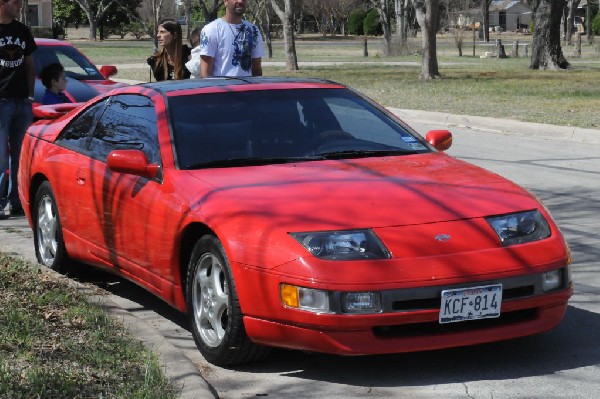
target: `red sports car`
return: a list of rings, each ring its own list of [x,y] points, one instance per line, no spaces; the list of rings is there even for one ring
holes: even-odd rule
[[[65,67],[65,75],[67,80],[66,95],[74,102],[84,102],[102,93],[106,93],[114,88],[125,86],[125,84],[108,79],[117,73],[117,68],[113,66],[102,66],[99,70],[88,58],[69,42],[51,39],[45,39],[35,38],[38,49],[32,54],[37,78],[35,84],[34,114],[38,118],[44,116],[37,112],[37,108],[41,103],[45,89],[39,77],[42,67],[48,64],[59,62]]]
[[[430,130],[425,139],[383,108],[343,85],[323,80],[274,78],[218,78],[143,84],[121,88],[94,99],[54,121],[42,121],[32,126],[24,140],[19,178],[20,196],[34,233],[35,250],[41,264],[62,271],[73,260],[108,269],[137,283],[188,315],[196,345],[207,360],[221,366],[259,360],[267,355],[269,346],[350,355],[392,353],[452,347],[507,339],[543,332],[556,326],[563,318],[572,289],[569,252],[563,236],[543,205],[528,192],[502,177],[444,154],[453,139],[449,131]]]

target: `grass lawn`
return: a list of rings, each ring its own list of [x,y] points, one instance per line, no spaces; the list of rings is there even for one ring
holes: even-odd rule
[[[69,286],[66,278],[0,254],[0,398],[20,399],[39,398],[112,398],[135,399],[168,399],[177,397],[177,391],[165,377],[156,357],[138,341],[128,335],[122,326],[108,316],[100,307],[87,301],[86,295]]]

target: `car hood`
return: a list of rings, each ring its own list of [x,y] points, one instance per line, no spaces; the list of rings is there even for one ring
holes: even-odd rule
[[[75,102],[84,102],[100,94],[103,94],[115,88],[126,86],[125,84],[109,80],[81,80],[69,79],[67,85],[66,91],[75,99]]]
[[[497,175],[441,153],[430,153],[405,156],[322,161],[238,168],[209,169],[188,171],[191,175],[213,187],[207,195],[210,201],[200,201],[203,210],[215,218],[229,218],[233,215],[250,217],[255,221],[268,221],[270,227],[283,226],[290,231],[340,229],[412,225],[473,218],[539,208],[541,204],[527,192],[515,184]],[[227,224],[227,220],[214,221]]]

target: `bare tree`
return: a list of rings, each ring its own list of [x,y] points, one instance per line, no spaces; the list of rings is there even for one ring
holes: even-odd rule
[[[329,23],[330,19],[328,13],[329,4],[328,3],[332,0],[303,0],[303,10],[307,13],[311,15],[315,18],[315,22],[318,30],[323,36],[326,36],[329,27]]]
[[[437,49],[436,36],[439,26],[439,5],[438,0],[413,0],[413,5],[417,16],[417,20],[421,28],[422,40],[422,61],[420,79],[425,80],[439,78],[440,76],[437,58]]]
[[[531,69],[552,70],[567,69],[571,66],[564,56],[562,50],[560,37],[562,12],[567,0],[530,0],[529,3],[533,10],[533,15],[535,28],[533,37],[532,52],[530,67]]]
[[[407,14],[409,10],[410,0],[395,0],[396,27],[396,32],[399,45],[399,55],[408,54],[408,27]]]
[[[105,13],[110,6],[118,0],[101,0],[97,2],[90,0],[75,0],[79,5],[82,9],[88,18],[90,24],[89,31],[89,39],[96,40],[96,32],[98,24],[104,16]]]
[[[394,9],[390,0],[370,0],[373,6],[378,12],[383,31],[384,47],[384,55],[389,57],[392,53],[392,28],[392,20]]]
[[[164,3],[163,5],[164,0],[143,0],[139,11],[140,15],[140,20],[144,25],[147,31],[153,39],[154,46],[155,50],[158,46],[156,34],[158,29],[158,25],[162,18]]]
[[[224,6],[223,0],[197,0],[202,11],[206,23],[213,21],[217,18],[219,9]]]
[[[255,23],[259,28],[262,33],[264,38],[263,40],[267,48],[268,58],[272,58],[273,56],[272,37],[270,28],[272,20],[276,17],[272,8],[269,3],[269,0],[255,0],[254,2],[250,3],[246,10],[247,14],[251,14]]]
[[[299,70],[295,46],[294,31],[294,0],[269,0],[273,9],[281,21],[283,26],[284,43],[286,56],[286,68],[288,71]],[[283,8],[279,3],[283,3]]]
[[[585,24],[587,40],[589,45],[592,45],[594,41],[594,35],[592,31],[592,23],[594,16],[591,11],[591,2],[588,1],[587,5],[586,6],[586,11]]]
[[[471,4],[471,0],[442,0],[444,16],[442,19],[443,28],[447,28],[453,36],[455,44],[458,50],[458,54],[461,58],[463,54],[463,45],[466,33],[465,31],[467,28],[474,29],[474,22],[472,19],[470,11]]]
[[[483,38],[485,42],[489,42],[490,41],[489,32],[490,25],[489,18],[489,8],[492,0],[480,0],[481,2],[481,9],[483,21],[482,27],[483,31]]]
[[[563,15],[562,33],[563,41],[566,45],[572,45],[572,34],[574,25],[574,21],[575,13],[580,2],[580,0],[568,0],[565,5],[565,11]]]
[[[336,0],[334,7],[334,13],[335,19],[340,27],[341,34],[346,35],[347,29],[347,25],[351,14],[361,2],[360,0]]]
[[[20,22],[26,25],[29,25],[28,10],[29,6],[28,5],[28,0],[22,0],[21,3],[21,9],[19,19]]]

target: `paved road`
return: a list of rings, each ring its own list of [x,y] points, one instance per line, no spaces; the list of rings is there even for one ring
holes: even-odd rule
[[[182,317],[160,301],[130,283],[99,273],[86,273],[75,277],[82,281],[93,281],[114,293],[102,299],[109,309],[126,323],[133,332],[163,356],[168,374],[184,386],[182,398],[240,398],[262,396],[277,398],[353,397],[386,398],[393,397],[430,398],[595,398],[600,390],[600,347],[597,343],[600,329],[600,278],[597,271],[597,261],[600,257],[600,239],[596,233],[600,222],[600,131],[533,125],[507,121],[395,110],[420,131],[449,125],[455,136],[454,146],[448,153],[496,172],[520,183],[542,198],[559,223],[573,250],[573,275],[576,291],[564,322],[552,332],[539,336],[501,343],[426,353],[350,358],[279,350],[268,362],[235,370],[223,369],[207,364],[196,349]],[[0,222],[0,250],[21,255],[34,261],[30,232],[23,217]],[[464,128],[475,124],[482,129],[476,130]]]

